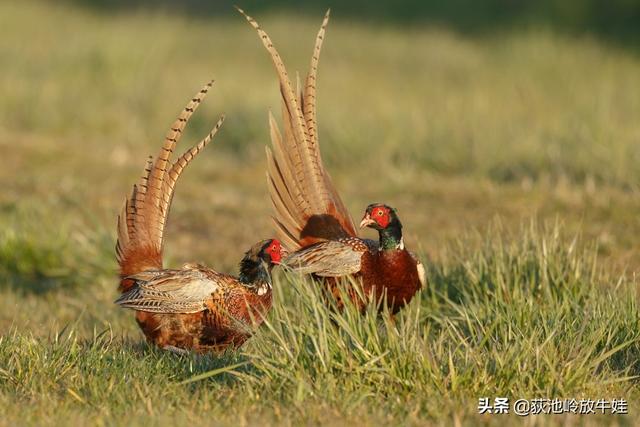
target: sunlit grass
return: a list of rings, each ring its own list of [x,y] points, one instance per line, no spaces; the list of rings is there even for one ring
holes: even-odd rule
[[[536,397],[625,397],[634,402],[640,370],[640,327],[633,282],[610,276],[598,266],[594,250],[580,250],[555,229],[543,232],[532,226],[518,239],[487,238],[484,249],[470,254],[454,249],[448,262],[429,265],[429,288],[393,321],[388,315],[376,316],[374,306],[363,318],[353,306],[340,313],[324,305],[319,288],[304,280],[280,275],[275,284],[275,307],[256,335],[241,351],[221,356],[177,356],[150,348],[111,329],[80,339],[72,326],[45,339],[14,329],[0,341],[0,395],[12,406],[25,401],[35,402],[25,411],[33,418],[48,405],[56,409],[48,418],[52,424],[73,417],[102,420],[134,413],[133,423],[141,423],[145,416],[182,416],[199,423],[212,418],[231,425],[237,415],[256,424],[255,414],[263,414],[267,423],[280,421],[321,422],[362,418],[365,424],[385,424],[384,420],[417,425],[446,419],[477,420],[476,407],[479,396]],[[5,419],[18,419],[7,409]],[[614,292],[601,283],[615,283]],[[192,377],[205,379],[183,384]]]
[[[399,209],[408,247],[421,254],[429,268],[429,287],[396,320],[348,311],[339,315],[322,305],[316,287],[278,273],[274,308],[266,323],[242,350],[219,357],[176,357],[145,345],[130,312],[115,307],[117,273],[113,251],[116,214],[149,155],[156,152],[171,121],[204,82],[216,77],[215,87],[192,121],[181,145],[183,149],[207,132],[221,111],[228,117],[218,137],[186,171],[178,185],[167,231],[166,265],[199,260],[219,270],[232,273],[243,252],[258,239],[272,235],[264,175],[264,145],[268,143],[267,108],[280,111],[276,76],[256,35],[241,17],[200,19],[146,10],[107,14],[44,2],[0,2],[0,145],[3,161],[0,177],[0,425],[111,424],[296,424],[411,425],[490,422],[504,425],[505,419],[478,417],[476,410],[478,396],[627,398],[637,403],[640,347],[635,272],[640,262],[639,184],[640,180],[640,60],[637,55],[587,37],[571,37],[536,28],[471,37],[443,28],[375,26],[333,15],[320,64],[318,110],[323,158],[354,218],[372,201],[384,201]],[[305,71],[320,18],[272,15],[256,16],[273,37],[291,71]],[[523,226],[533,218],[558,227]],[[587,418],[579,422],[593,423],[631,420]],[[215,370],[242,364],[225,373]]]

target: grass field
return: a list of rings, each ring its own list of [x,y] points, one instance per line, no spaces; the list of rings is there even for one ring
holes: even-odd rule
[[[271,236],[263,146],[268,143],[267,108],[280,111],[276,77],[257,36],[239,15],[204,19],[147,10],[108,13],[41,2],[0,2],[0,148],[2,152],[0,215],[0,425],[198,425],[329,424],[346,425],[503,424],[507,421],[548,424],[633,424],[639,407],[640,335],[636,273],[640,267],[640,62],[639,52],[603,42],[594,37],[569,35],[537,27],[466,36],[443,27],[376,25],[332,16],[320,67],[318,109],[323,158],[353,216],[358,217],[369,202],[384,201],[400,210],[407,242],[427,262],[429,287],[395,323],[370,315],[362,319],[349,310],[338,317],[319,303],[313,285],[279,275],[276,279],[276,304],[268,322],[242,350],[219,357],[178,357],[146,346],[130,312],[116,308],[115,219],[125,195],[141,172],[146,156],[157,151],[168,126],[193,94],[212,76],[217,82],[183,139],[184,146],[204,135],[223,111],[228,118],[217,138],[181,177],[168,226],[167,265],[198,260],[224,271],[233,271],[242,254],[257,238]],[[539,417],[523,419],[477,414],[478,397],[628,399],[630,416]],[[284,14],[256,16],[275,41],[291,70],[305,71],[320,19]]]

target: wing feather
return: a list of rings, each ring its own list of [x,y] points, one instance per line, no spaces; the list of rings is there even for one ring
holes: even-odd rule
[[[303,275],[310,274],[326,277],[336,277],[353,274],[360,271],[362,254],[367,250],[364,244],[357,246],[336,240],[317,243],[300,250],[293,253],[283,260],[283,265],[295,272]]]
[[[190,269],[186,270],[167,270],[147,272],[137,275],[128,276],[127,279],[133,281],[134,286],[122,295],[114,302],[122,307],[155,313],[195,313],[205,310],[207,301],[211,299],[212,295],[220,291],[225,285],[225,281],[236,280],[228,276],[217,273],[204,274],[199,270]]]

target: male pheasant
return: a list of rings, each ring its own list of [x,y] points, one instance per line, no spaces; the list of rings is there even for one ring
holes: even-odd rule
[[[230,346],[239,346],[250,337],[250,325],[259,324],[271,306],[272,297],[270,271],[281,259],[281,246],[279,241],[274,239],[260,241],[247,251],[240,264],[240,274],[238,278],[218,272],[198,264],[186,264],[180,269],[163,269],[162,260],[164,228],[172,199],[175,185],[181,173],[190,162],[213,138],[224,120],[223,115],[208,136],[183,154],[175,162],[171,162],[170,157],[188,121],[207,93],[213,82],[209,82],[188,104],[168,131],[162,148],[155,161],[150,157],[140,182],[134,186],[131,196],[126,199],[118,220],[117,258],[120,268],[120,289],[123,293],[114,303],[136,311],[136,320],[149,341],[161,348],[182,353],[191,350],[198,352],[221,351]]]
[[[252,18],[239,9],[251,25],[256,29],[274,64],[280,82],[284,136],[280,132],[273,115],[269,115],[272,150],[267,147],[268,173],[268,187],[275,214],[274,221],[278,235],[286,249],[292,252],[282,263],[295,271],[322,279],[334,296],[338,296],[336,283],[340,277],[353,276],[361,278],[364,294],[377,300],[385,296],[390,312],[397,313],[425,284],[425,270],[420,261],[405,248],[402,235],[402,225],[395,209],[380,203],[369,205],[360,226],[375,228],[379,233],[379,242],[358,238],[352,220],[322,163],[319,147],[316,117],[316,81],[319,56],[329,17],[328,10],[317,36],[308,74],[302,90],[294,91],[283,62],[269,37]],[[352,288],[349,294],[359,307],[364,308],[366,301],[356,297],[357,293]],[[338,299],[338,307],[342,308],[342,302]]]

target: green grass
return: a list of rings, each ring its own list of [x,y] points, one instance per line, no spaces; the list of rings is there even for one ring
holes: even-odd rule
[[[557,228],[544,233],[532,226],[514,241],[497,238],[485,241],[482,251],[461,252],[449,262],[429,266],[429,289],[393,322],[385,315],[378,319],[373,308],[364,318],[351,306],[341,315],[323,305],[317,288],[308,282],[282,277],[276,283],[276,304],[267,322],[245,348],[221,357],[177,356],[150,348],[110,328],[81,339],[74,324],[44,339],[14,328],[0,341],[2,417],[9,425],[29,420],[40,424],[46,411],[46,422],[54,425],[71,420],[86,422],[125,420],[134,424],[145,424],[150,417],[160,423],[214,421],[235,426],[237,416],[249,423],[289,423],[362,422],[369,425],[392,423],[417,425],[457,420],[462,422],[501,421],[476,415],[477,398],[482,396],[535,397],[624,397],[637,402],[637,378],[640,373],[640,327],[633,282],[607,275],[597,264],[593,249],[583,251],[558,235]],[[549,421],[567,420],[551,416]],[[23,412],[14,409],[27,404]]]
[[[0,2],[0,148],[2,152],[0,216],[0,425],[124,424],[264,424],[413,425],[517,421],[477,415],[478,397],[627,398],[632,404],[630,417],[536,418],[539,423],[632,423],[637,410],[640,345],[636,272],[640,262],[640,167],[640,58],[632,51],[614,48],[594,38],[563,35],[540,27],[464,36],[444,27],[400,27],[353,22],[336,14],[331,20],[320,68],[318,109],[323,157],[350,211],[357,218],[369,202],[384,201],[400,210],[408,247],[420,253],[428,266],[429,288],[394,322],[373,316],[335,315],[318,302],[317,291],[309,284],[279,275],[276,282],[276,303],[268,321],[241,350],[218,357],[179,357],[146,347],[130,312],[116,308],[115,216],[149,154],[155,153],[168,126],[189,98],[212,76],[217,83],[183,139],[184,147],[206,133],[223,110],[228,118],[216,141],[194,162],[179,183],[167,231],[167,265],[199,260],[223,271],[234,271],[244,249],[272,233],[264,175],[264,146],[268,141],[267,108],[280,109],[275,75],[256,35],[240,16],[196,18],[144,10],[106,14],[47,2]],[[305,70],[320,19],[281,14],[256,16],[273,37],[291,70]],[[213,370],[242,365],[199,381],[183,383]]]

